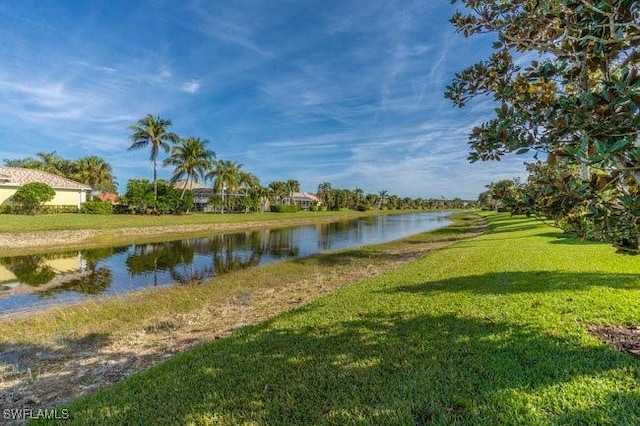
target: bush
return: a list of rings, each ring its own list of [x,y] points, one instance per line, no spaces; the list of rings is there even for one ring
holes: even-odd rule
[[[11,213],[11,207],[8,205],[0,205],[0,214],[7,214]]]
[[[45,205],[40,209],[40,213],[47,214],[51,214],[72,213],[77,213],[79,208],[75,205]]]
[[[296,205],[271,205],[270,208],[271,212],[282,213],[294,213],[299,211],[299,207]]]
[[[84,203],[81,208],[81,213],[90,214],[97,214],[106,215],[114,213],[114,208],[112,204],[108,202],[96,201],[90,201]]]
[[[32,182],[19,187],[13,196],[13,200],[17,205],[17,211],[21,213],[32,214],[36,214],[40,212],[45,203],[52,200],[55,196],[55,191],[47,184],[39,182]]]
[[[131,213],[147,214],[151,213],[162,214],[174,213],[187,211],[193,207],[194,199],[192,191],[186,191],[183,199],[180,200],[182,191],[172,186],[167,182],[163,180],[158,180],[157,185],[157,203],[154,199],[153,184],[147,180],[131,179],[127,185],[127,191],[121,199],[122,202],[127,204]]]

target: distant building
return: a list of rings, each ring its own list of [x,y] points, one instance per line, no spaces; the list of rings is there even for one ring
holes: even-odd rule
[[[28,183],[39,182],[49,185],[55,192],[54,198],[46,204],[57,206],[75,206],[79,209],[82,203],[86,202],[88,194],[93,190],[90,186],[50,173],[41,170],[13,167],[0,166],[0,204],[7,204],[13,206],[11,198],[19,187]]]
[[[209,205],[210,201],[213,196],[213,188],[211,187],[197,182],[189,181],[186,187],[187,190],[191,190],[194,196],[194,210],[200,212],[209,212],[213,211],[213,207]],[[181,191],[185,188],[186,181],[177,181],[172,185]]]
[[[287,205],[293,204],[298,206],[302,210],[306,210],[314,206],[319,206],[321,203],[321,201],[316,195],[304,192],[293,192],[291,197],[287,196],[282,198],[280,204]]]
[[[94,199],[98,199],[102,202],[110,202],[110,203],[114,204],[118,203],[119,199],[119,198],[118,194],[109,192],[100,192],[94,196]]]

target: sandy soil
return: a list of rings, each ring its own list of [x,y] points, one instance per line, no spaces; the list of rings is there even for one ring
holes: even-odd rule
[[[120,336],[94,334],[44,344],[6,344],[0,357],[0,408],[16,408],[49,409],[83,395],[91,394],[102,388],[107,387],[139,371],[154,365],[198,344],[225,337],[238,328],[257,323],[308,302],[322,295],[363,279],[377,275],[414,261],[428,252],[454,243],[449,241],[395,245],[374,259],[364,259],[347,255],[338,264],[319,268],[313,276],[302,276],[288,282],[278,281],[277,276],[268,286],[250,289],[240,287],[237,292],[217,304],[211,303],[202,310],[169,318],[154,320]],[[456,236],[456,240],[484,233],[485,227],[478,227],[468,234]],[[42,242],[43,237],[25,237],[24,242]],[[79,233],[77,239],[87,234]]]

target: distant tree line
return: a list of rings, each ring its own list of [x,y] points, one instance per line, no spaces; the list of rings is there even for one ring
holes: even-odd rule
[[[116,211],[121,213],[160,214],[188,212],[194,208],[196,198],[191,188],[194,183],[209,181],[211,190],[207,194],[210,210],[219,213],[245,213],[266,211],[270,207],[277,207],[274,211],[298,211],[294,195],[302,190],[300,183],[294,179],[273,181],[264,187],[256,175],[243,169],[243,165],[238,162],[216,158],[216,154],[207,148],[209,141],[194,136],[182,137],[169,131],[172,121],[149,114],[129,127],[131,143],[129,150],[149,149],[153,172],[153,180],[141,179],[129,179]],[[310,210],[400,210],[409,209],[418,210],[471,208],[475,206],[475,201],[443,198],[433,199],[402,197],[390,194],[385,190],[366,194],[361,188],[349,189],[334,188],[329,182],[322,182],[317,189],[317,196],[321,202],[309,205]],[[102,191],[115,192],[116,185],[111,166],[99,157],[91,156],[72,161],[62,158],[54,152],[39,153],[34,157],[4,161],[7,166],[38,169],[75,180]],[[110,203],[91,201],[83,204],[81,211],[85,213],[106,214],[115,211]],[[170,180],[158,179],[157,168],[159,163],[173,168]],[[35,212],[48,200],[39,195],[29,206],[29,212]]]
[[[471,200],[464,200],[459,198],[449,199],[442,197],[438,199],[430,198],[420,198],[400,197],[396,195],[389,194],[387,190],[382,190],[377,193],[364,193],[363,189],[357,188],[351,190],[347,189],[333,188],[330,182],[322,182],[317,189],[317,196],[322,200],[322,204],[329,210],[336,210],[347,209],[364,211],[380,209],[385,210],[406,210],[410,209],[419,210],[452,209],[472,208],[476,206],[476,202]]]

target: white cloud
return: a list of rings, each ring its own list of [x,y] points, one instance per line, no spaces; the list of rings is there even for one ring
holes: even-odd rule
[[[188,93],[193,94],[197,93],[200,89],[201,88],[201,84],[200,80],[198,80],[192,79],[185,82],[180,85],[179,90]]]

